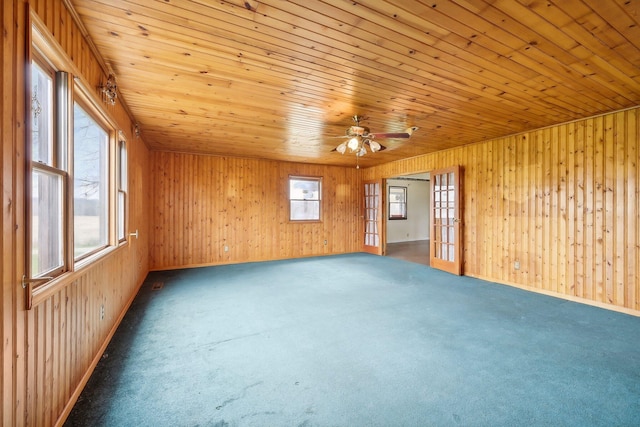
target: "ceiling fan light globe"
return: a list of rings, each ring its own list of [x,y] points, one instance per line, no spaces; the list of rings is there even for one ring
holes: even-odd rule
[[[342,154],[343,154],[346,152],[347,146],[347,142],[343,142],[338,146],[336,147],[336,151],[337,151]]]
[[[355,138],[352,138],[348,141],[347,146],[351,151],[352,152],[357,150],[360,145],[360,141],[359,141],[358,137],[353,137]]]
[[[375,141],[371,140],[368,140],[368,143],[370,148],[372,152],[376,152],[380,150],[381,149],[381,145]]]

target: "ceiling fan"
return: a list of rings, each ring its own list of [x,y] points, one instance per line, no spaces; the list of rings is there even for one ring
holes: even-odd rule
[[[404,132],[392,133],[371,133],[368,127],[361,126],[360,121],[364,118],[356,115],[352,117],[355,125],[348,128],[345,135],[335,138],[347,138],[347,141],[345,141],[332,150],[344,154],[348,149],[350,153],[355,153],[357,157],[364,156],[367,152],[367,145],[373,153],[387,148],[374,140],[380,138],[394,139],[399,138],[406,139],[410,137],[414,131],[419,129],[415,126],[407,128]]]

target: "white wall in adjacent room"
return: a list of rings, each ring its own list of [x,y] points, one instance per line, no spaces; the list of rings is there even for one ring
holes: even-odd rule
[[[414,178],[400,179],[387,179],[387,201],[388,199],[388,186],[398,186],[407,188],[407,220],[391,220],[387,219],[387,243],[394,243],[429,239],[429,216],[430,194],[430,183],[427,176],[420,175],[419,179]],[[388,207],[385,217],[388,218]]]

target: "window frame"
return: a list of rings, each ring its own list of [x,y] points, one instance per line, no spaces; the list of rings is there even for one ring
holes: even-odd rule
[[[323,181],[322,177],[316,176],[293,175],[289,175],[287,182],[288,185],[287,190],[287,194],[289,203],[289,222],[296,223],[322,222],[322,203]],[[293,181],[299,181],[316,182],[318,185],[318,195],[317,199],[306,199],[292,198],[291,189]],[[293,202],[299,202],[302,201],[313,201],[318,203],[318,214],[317,218],[308,218],[300,219],[292,218],[293,208]]]
[[[55,278],[70,270],[69,259],[69,243],[67,237],[68,232],[69,200],[68,190],[70,177],[69,172],[69,165],[66,158],[68,154],[68,140],[64,141],[64,130],[57,124],[61,120],[68,119],[69,111],[61,111],[63,107],[60,100],[63,95],[68,103],[68,93],[60,94],[60,80],[64,78],[68,79],[68,75],[61,75],[59,71],[38,49],[34,49],[27,65],[27,100],[27,135],[25,143],[27,163],[25,185],[27,223],[26,232],[26,277],[42,280],[46,278]],[[59,177],[61,182],[60,206],[58,211],[60,218],[59,254],[61,264],[38,272],[34,272],[34,223],[33,219],[34,209],[33,191],[34,177],[38,173]],[[33,145],[33,123],[32,118],[33,110],[32,71],[34,63],[45,74],[51,78],[51,101],[49,106],[51,110],[49,135],[51,152],[49,161],[34,160]]]
[[[128,239],[127,227],[129,218],[128,187],[128,160],[127,141],[124,133],[120,130],[117,134],[115,163],[116,183],[115,181],[116,193],[116,238],[119,245],[126,243]]]
[[[114,184],[115,174],[114,170],[115,142],[115,129],[109,122],[107,118],[96,103],[92,100],[82,88],[78,88],[74,93],[73,106],[78,105],[86,115],[96,123],[105,133],[107,137],[106,146],[103,151],[106,157],[105,174],[106,183],[105,196],[106,208],[105,241],[95,248],[80,255],[76,256],[75,234],[71,239],[71,244],[73,251],[73,261],[76,265],[81,264],[86,260],[91,258],[107,249],[115,244],[114,235],[115,220],[114,213],[115,208],[114,199]],[[75,135],[71,137],[72,143],[72,149],[69,155],[69,161],[71,165],[71,180],[68,191],[72,195],[70,203],[74,204],[70,220],[75,230],[76,209],[75,204],[76,197],[75,192],[75,163],[76,158],[75,154],[76,142]]]
[[[75,280],[74,274],[92,265],[129,241],[126,239],[119,243],[117,232],[116,150],[118,145],[116,140],[119,133],[117,123],[111,115],[109,109],[82,76],[79,70],[37,14],[29,9],[27,31],[24,92],[26,97],[25,108],[25,161],[24,165],[25,183],[24,192],[25,214],[25,244],[24,248],[25,268],[22,279],[22,285],[25,290],[25,308],[30,309]],[[69,113],[64,119],[64,126],[59,126],[54,118],[54,136],[63,141],[57,144],[67,150],[59,162],[65,162],[65,177],[61,196],[63,208],[63,267],[33,275],[31,258],[33,250],[32,234],[33,222],[32,191],[32,171],[44,168],[40,163],[32,167],[32,124],[31,117],[32,67],[34,62],[41,68],[46,65],[50,73],[65,73],[67,86],[64,97]],[[108,132],[106,194],[108,231],[107,232],[107,245],[74,261],[73,162],[73,105],[78,100],[82,100],[83,109]],[[53,104],[58,108],[58,102],[54,99]]]
[[[407,197],[407,186],[389,186],[388,195],[388,220],[407,220],[407,212],[408,208]],[[395,201],[391,194],[395,191],[402,193],[402,201]],[[396,206],[394,205],[399,205],[402,213],[397,215],[392,215],[392,206]]]

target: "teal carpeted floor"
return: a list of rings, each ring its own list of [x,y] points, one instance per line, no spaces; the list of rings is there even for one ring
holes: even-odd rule
[[[66,426],[564,426],[640,426],[640,318],[617,313],[465,277],[459,278],[419,264],[365,254],[346,255],[150,273],[67,421]],[[154,282],[163,282],[163,289],[151,290]]]

